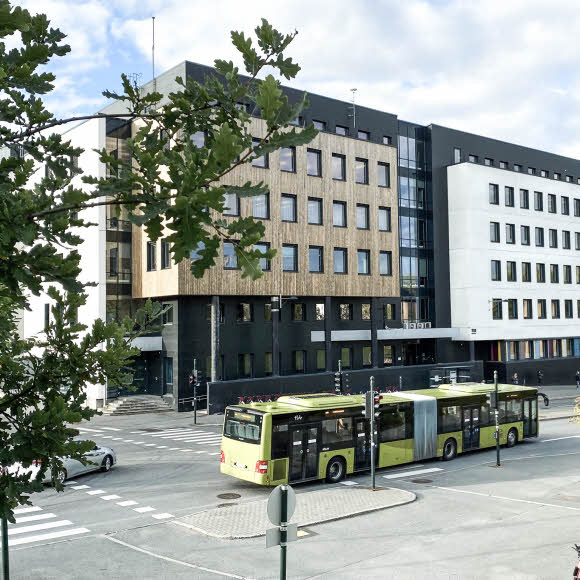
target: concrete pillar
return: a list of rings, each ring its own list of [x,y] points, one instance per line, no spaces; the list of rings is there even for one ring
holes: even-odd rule
[[[379,308],[378,299],[374,297],[371,300],[371,364],[373,368],[378,368],[378,350],[377,327],[378,318],[380,309]],[[382,315],[381,317],[381,323],[382,321]]]
[[[469,344],[469,359],[470,361],[474,361],[475,359],[475,345],[474,341],[470,341]]]
[[[332,343],[331,339],[332,319],[332,302],[331,297],[327,296],[324,303],[324,320],[325,342],[325,353],[326,371],[330,372],[333,370],[332,365]]]
[[[219,335],[220,327],[220,311],[219,296],[212,296],[211,303],[211,382],[215,382],[219,380],[220,344],[220,339]]]

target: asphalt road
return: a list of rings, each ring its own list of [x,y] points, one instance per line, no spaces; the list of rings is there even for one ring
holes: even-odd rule
[[[416,503],[313,527],[288,549],[288,578],[313,579],[420,578],[441,579],[490,578],[569,578],[574,564],[573,542],[580,542],[580,426],[560,420],[542,422],[540,441],[523,442],[512,449],[502,449],[502,468],[495,468],[495,450],[468,453],[449,463],[434,461],[378,471],[380,484],[411,490],[419,496]],[[51,488],[33,497],[34,510],[17,515],[21,521],[11,528],[11,579],[71,579],[278,578],[278,548],[265,549],[265,538],[231,541],[214,539],[174,524],[176,518],[229,503],[265,499],[270,491],[223,476],[219,472],[219,424],[211,418],[208,425],[192,426],[192,414],[168,414],[131,417],[97,417],[84,433],[100,444],[113,446],[120,462],[111,472],[79,476],[59,495]],[[297,496],[302,492],[328,487],[324,483],[296,486]],[[358,485],[369,485],[369,474],[348,479]],[[217,497],[227,492],[241,495],[233,500]]]

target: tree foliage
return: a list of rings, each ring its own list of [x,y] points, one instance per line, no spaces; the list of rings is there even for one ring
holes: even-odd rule
[[[46,15],[33,15],[5,0],[0,0],[0,297],[0,516],[12,517],[12,509],[42,488],[41,479],[49,466],[55,476],[63,466],[58,458],[68,455],[79,458],[90,444],[74,442],[72,425],[95,414],[86,407],[86,384],[128,385],[131,381],[130,366],[138,351],[129,347],[137,329],[149,329],[161,315],[160,305],[147,302],[134,321],[127,319],[118,324],[96,320],[90,328],[77,322],[77,312],[86,302],[86,287],[80,280],[80,255],[78,249],[83,240],[83,228],[94,226],[83,219],[83,210],[102,205],[128,209],[129,219],[154,241],[163,235],[170,240],[174,262],[189,259],[192,249],[200,256],[190,264],[193,275],[200,277],[216,262],[223,241],[232,241],[244,276],[261,277],[260,258],[273,258],[275,250],[262,254],[252,248],[265,232],[262,223],[251,218],[223,219],[224,195],[228,191],[242,197],[266,192],[264,183],[228,183],[236,167],[280,148],[305,144],[317,134],[312,126],[298,130],[288,126],[307,106],[306,96],[291,104],[269,70],[286,79],[293,79],[300,67],[284,54],[296,34],[283,35],[264,20],[255,30],[255,39],[240,32],[232,32],[231,39],[243,58],[244,76],[231,61],[215,60],[216,72],[201,83],[188,78],[175,80],[179,89],[168,95],[144,91],[122,76],[123,93],[106,92],[102,94],[123,104],[125,112],[114,116],[133,120],[137,129],[126,143],[132,160],[118,159],[104,150],[99,152],[100,161],[111,169],[107,178],[83,174],[73,161],[83,152],[57,131],[72,122],[87,118],[57,119],[45,108],[43,97],[54,89],[55,76],[44,67],[55,57],[64,57],[70,50],[63,33],[51,27]],[[50,326],[36,336],[23,338],[18,333],[19,312],[30,307],[30,296],[47,292],[53,304]],[[267,134],[253,147],[250,131],[250,111],[260,112]],[[32,480],[28,469],[37,462],[42,468]],[[201,131],[205,137],[203,146],[196,145],[192,138]]]

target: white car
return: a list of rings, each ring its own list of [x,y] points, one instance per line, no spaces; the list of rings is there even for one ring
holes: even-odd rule
[[[57,478],[62,484],[66,479],[86,473],[100,470],[106,472],[110,470],[117,462],[116,454],[113,449],[96,445],[93,449],[84,453],[84,457],[88,461],[87,465],[83,465],[80,461],[67,457],[62,458],[64,471],[59,472]],[[41,468],[37,461],[31,467],[26,469],[19,465],[15,465],[9,470],[13,473],[25,471],[30,473],[33,479]],[[43,483],[48,484],[52,483],[52,475],[50,467],[44,474]]]

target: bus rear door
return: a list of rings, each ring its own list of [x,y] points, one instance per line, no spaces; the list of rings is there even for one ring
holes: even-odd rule
[[[537,436],[537,411],[538,405],[537,396],[533,399],[524,399],[523,403],[524,407],[523,420],[523,437],[532,437]]]
[[[289,482],[295,482],[318,477],[318,465],[319,451],[320,429],[319,425],[309,424],[290,426],[290,442],[291,448],[289,453],[290,461],[290,467]]]

